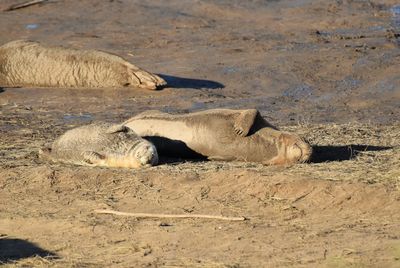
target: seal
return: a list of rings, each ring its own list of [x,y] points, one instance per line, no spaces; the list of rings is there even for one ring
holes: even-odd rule
[[[106,88],[135,87],[153,90],[166,85],[166,82],[160,77],[156,75],[139,68],[120,57],[112,54],[95,50],[79,50],[70,48],[45,46],[32,41],[16,40],[0,46],[0,86],[17,87],[44,87],[67,88]]]
[[[152,166],[158,164],[158,152],[153,144],[137,135],[133,130],[121,125],[115,125],[107,123],[95,123],[69,130],[54,141],[51,148],[44,148],[39,151],[39,155],[42,159],[46,159],[58,162],[80,165],[108,167],[140,168],[146,166]]]
[[[283,165],[292,164],[309,160],[312,150],[310,145],[297,135],[281,131],[267,122],[256,109],[242,110],[218,109],[212,109],[203,111],[185,114],[169,114],[158,111],[148,111],[137,115],[122,123],[140,135],[154,143],[160,155],[164,154],[175,157],[202,157],[211,160],[259,162],[268,165]]]

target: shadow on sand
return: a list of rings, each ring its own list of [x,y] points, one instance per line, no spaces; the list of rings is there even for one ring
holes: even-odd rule
[[[205,89],[218,89],[226,87],[221,83],[209,80],[195,79],[185,78],[173,76],[162,74],[157,74],[167,82],[167,86],[165,87],[178,88],[184,88]]]
[[[59,257],[56,254],[49,251],[43,249],[39,247],[33,243],[23,240],[14,238],[0,238],[0,265],[9,262],[14,262],[26,258],[38,256],[41,257],[49,257],[55,259]]]
[[[336,161],[341,161],[350,160],[356,157],[360,152],[377,151],[382,151],[392,149],[393,147],[378,146],[364,145],[346,145],[344,146],[313,146],[313,153],[310,162],[313,163],[318,163]]]
[[[149,141],[154,144],[157,149],[160,158],[159,160],[159,164],[175,164],[185,162],[193,162],[206,161],[208,158],[196,152],[191,149],[183,142],[179,140],[174,140],[163,137],[155,136],[144,136],[143,138]]]
[[[5,91],[4,88],[0,87],[0,93],[4,92]]]

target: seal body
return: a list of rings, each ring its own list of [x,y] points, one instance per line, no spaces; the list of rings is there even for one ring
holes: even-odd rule
[[[259,112],[253,109],[245,110],[215,109],[179,115],[168,114],[157,111],[150,111],[134,116],[122,124],[130,128],[143,137],[153,142],[160,154],[166,154],[178,157],[198,156],[207,158],[211,160],[230,160],[252,162],[260,162],[264,164],[290,164],[307,161],[310,157],[312,151],[311,146],[297,135],[280,131],[263,119]]]
[[[150,166],[158,164],[158,156],[157,151],[154,145],[148,141],[142,138],[128,128],[121,125],[116,125],[105,123],[96,123],[69,130],[54,141],[51,148],[42,149],[40,153],[43,158],[47,158],[53,161],[81,165],[112,167],[139,168],[145,166]]]
[[[135,87],[149,89],[155,89],[166,84],[164,80],[158,76],[141,69],[130,63],[118,56],[95,50],[79,50],[70,48],[45,46],[36,42],[19,40],[7,43],[0,47],[0,86],[17,87],[15,86],[36,87],[86,88],[100,88]]]

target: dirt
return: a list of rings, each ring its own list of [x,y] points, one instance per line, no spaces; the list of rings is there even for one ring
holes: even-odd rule
[[[117,89],[89,90],[26,88],[0,88],[0,262],[7,267],[312,267],[400,267],[400,261],[400,102],[400,83],[398,73],[400,57],[400,7],[396,1],[259,1],[120,1],[88,1],[52,1],[0,14],[0,44],[17,39],[26,39],[78,48],[95,48],[120,55],[137,65],[164,77],[170,86],[158,91]],[[138,170],[108,169],[52,164],[38,159],[38,150],[68,129],[95,121],[121,122],[139,112],[151,109],[180,113],[218,107],[233,108],[256,108],[272,123],[284,129],[298,133],[310,141],[315,152],[310,162],[287,167],[264,166],[252,163],[191,161],[178,159],[163,159],[159,166]],[[204,219],[148,219],[96,214],[95,209],[109,209],[126,212],[244,216],[247,220],[239,222]],[[18,1],[5,0],[0,3],[0,9],[4,8]]]

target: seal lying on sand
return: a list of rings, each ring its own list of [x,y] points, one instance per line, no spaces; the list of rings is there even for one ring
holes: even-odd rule
[[[124,126],[105,123],[95,123],[70,130],[65,133],[57,139],[56,139],[51,148],[45,148],[40,151],[40,156],[56,162],[61,162],[82,165],[112,167],[139,168],[139,167],[156,165],[158,161],[158,155],[155,146],[148,141],[140,137],[130,129]]]
[[[159,154],[167,154],[177,157],[203,156],[211,160],[230,160],[256,162],[260,162],[264,164],[289,164],[307,161],[310,157],[312,150],[309,144],[296,135],[280,131],[264,120],[256,109],[244,110],[215,109],[180,115],[175,115],[154,111],[144,112],[122,123],[143,137],[153,142],[156,146]]]
[[[7,86],[14,87],[18,86],[80,88],[107,88],[126,87],[128,86],[149,89],[154,89],[166,85],[166,82],[158,76],[145,71],[126,61],[122,58],[118,56],[103,52],[94,50],[81,50],[59,47],[51,47],[42,45],[36,42],[19,40],[7,43],[0,47],[0,86]]]

